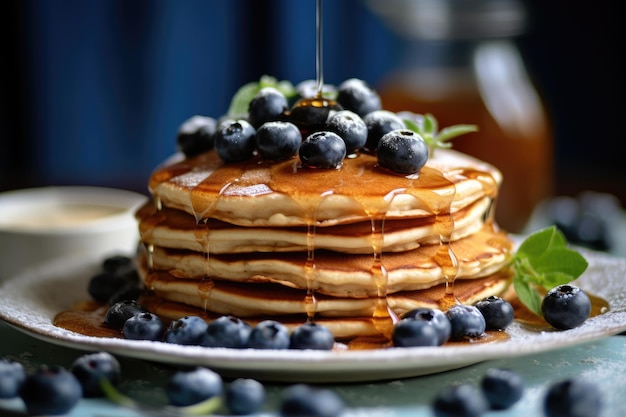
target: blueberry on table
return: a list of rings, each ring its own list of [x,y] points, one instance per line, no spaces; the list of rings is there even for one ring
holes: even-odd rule
[[[171,321],[165,332],[164,342],[182,345],[201,345],[205,332],[207,331],[208,325],[205,320],[198,316],[187,316]]]
[[[146,340],[157,341],[162,339],[165,327],[163,323],[159,317],[149,312],[142,312],[136,314],[127,320],[126,321],[123,326],[122,331],[124,338],[134,340]]]
[[[265,122],[278,120],[285,112],[288,108],[288,103],[284,94],[274,87],[265,87],[260,89],[253,99],[249,102],[248,116],[248,120],[253,127],[258,129]]]
[[[110,306],[105,315],[104,324],[109,327],[117,329],[122,329],[123,325],[128,319],[141,312],[146,310],[135,300],[123,300]]]
[[[310,322],[307,322],[295,328],[290,337],[290,349],[330,350],[333,348],[335,341],[333,335],[327,327]]]
[[[486,323],[486,330],[504,330],[514,319],[514,311],[512,306],[509,302],[498,296],[489,296],[475,304],[475,307],[480,311],[484,318]]]
[[[79,401],[82,397],[82,389],[80,383],[73,374],[64,368],[57,366],[47,366],[43,365],[31,374],[27,376],[20,390],[20,395],[26,407],[27,412],[31,415],[60,415],[67,414]]]
[[[451,340],[462,340],[468,338],[480,337],[484,332],[486,328],[485,320],[483,316],[477,308],[473,306],[459,304],[455,304],[446,311],[446,315],[450,321],[451,327]]]
[[[282,393],[280,404],[280,417],[339,417],[345,409],[345,404],[342,398],[331,389],[317,388],[304,384],[295,384],[284,389]]]
[[[385,110],[376,110],[362,117],[368,129],[368,135],[365,147],[368,151],[373,152],[377,149],[380,139],[386,134],[394,130],[405,129],[404,123],[395,113]]]
[[[225,394],[225,404],[232,415],[247,415],[255,413],[261,408],[265,401],[266,395],[264,386],[255,379],[239,378],[233,381],[227,386]]]
[[[195,115],[188,119],[179,127],[176,140],[177,149],[187,157],[192,157],[211,150],[214,145],[214,138],[217,123],[215,119],[207,116]]]
[[[401,318],[410,318],[421,321],[424,321],[433,326],[436,331],[438,336],[437,345],[441,345],[447,341],[450,337],[451,331],[451,325],[449,320],[445,314],[441,310],[433,308],[416,308],[405,313]]]
[[[377,160],[380,166],[402,174],[413,174],[419,172],[428,160],[429,153],[427,144],[419,134],[409,130],[402,129],[392,131],[383,135],[378,144],[377,149]]]
[[[346,147],[348,153],[352,153],[364,147],[367,139],[368,132],[367,127],[361,117],[355,113],[349,110],[343,110],[331,114],[326,122],[325,128],[336,133],[344,140]]]
[[[226,162],[236,162],[245,160],[252,157],[255,147],[255,138],[256,130],[248,121],[241,119],[236,120],[228,120],[220,123],[215,134],[215,142],[214,146],[216,152],[221,159]]]
[[[237,317],[231,316],[222,316],[209,323],[202,339],[201,346],[210,347],[243,348],[247,347],[249,337],[251,330],[251,326]]]
[[[248,347],[258,349],[285,349],[289,348],[290,342],[290,336],[287,327],[278,321],[270,320],[265,320],[260,322],[251,330],[248,341]]]
[[[554,383],[548,388],[543,404],[543,409],[546,417],[596,417],[601,415],[602,401],[602,394],[596,385],[581,379],[568,379]]]
[[[521,375],[509,369],[493,368],[489,368],[486,372],[481,382],[482,391],[489,404],[491,409],[496,410],[502,410],[510,408],[521,399],[524,393],[525,383]]]
[[[18,397],[20,388],[26,378],[26,373],[25,369],[21,363],[5,358],[0,358],[0,399],[8,399]]]
[[[488,411],[488,403],[477,388],[468,384],[460,384],[458,385],[452,385],[444,387],[436,396],[432,405],[432,409],[436,417],[477,417],[481,416]]]
[[[315,168],[329,169],[342,167],[341,166],[346,155],[346,146],[344,141],[336,133],[328,131],[319,131],[310,135],[304,140],[299,149],[299,156],[304,166]]]
[[[434,326],[430,325],[428,322],[411,318],[404,318],[395,324],[392,335],[392,339],[394,347],[406,347],[429,346],[438,346],[439,338],[437,331]]]
[[[541,309],[544,319],[553,327],[560,330],[566,330],[580,326],[589,316],[591,311],[591,301],[585,292],[577,286],[569,284],[565,284],[556,287],[550,290],[545,296],[541,305]]]
[[[361,79],[352,78],[346,80],[339,85],[337,89],[337,101],[344,109],[353,111],[362,117],[374,111],[380,110],[382,108],[380,96],[374,89]]]
[[[201,367],[194,367],[196,368],[178,370],[174,373],[165,386],[166,395],[171,405],[178,406],[189,406],[209,399],[222,394],[223,390],[223,382],[220,376],[215,372],[207,368]]]
[[[114,356],[107,352],[99,352],[95,353],[85,354],[76,359],[70,368],[70,370],[81,384],[83,396],[89,398],[100,397],[105,395],[101,387],[101,379],[105,378],[110,381],[112,385],[116,385],[119,381],[121,377],[121,371],[120,364]]]
[[[270,160],[284,160],[297,155],[300,146],[302,142],[302,136],[299,129],[295,124],[288,122],[275,121],[265,123],[257,129],[255,140],[257,150],[263,159]]]

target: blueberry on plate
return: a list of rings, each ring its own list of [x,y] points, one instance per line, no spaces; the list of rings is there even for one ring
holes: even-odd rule
[[[503,330],[511,324],[514,318],[514,309],[510,303],[500,297],[494,296],[489,296],[475,304],[475,305],[484,317],[486,325],[486,330]]]
[[[59,366],[48,366],[42,365],[38,369],[28,376],[22,385],[20,391],[20,395],[26,407],[27,412],[31,415],[61,415],[66,414],[73,409],[82,397],[82,389],[80,383],[73,374],[64,368]]]
[[[368,151],[373,152],[377,149],[380,140],[385,134],[394,130],[405,129],[404,123],[395,113],[385,110],[376,110],[362,117],[368,129],[368,135],[365,147]]]
[[[432,409],[436,417],[478,417],[483,415],[488,409],[488,403],[477,388],[468,384],[459,384],[444,387],[436,396],[432,405]]]
[[[377,160],[379,165],[398,173],[405,174],[413,174],[419,172],[428,160],[429,153],[427,144],[420,135],[412,131],[404,129],[389,132],[382,136],[377,147]]]
[[[207,368],[201,367],[197,367],[189,369],[182,369],[175,372],[168,381],[165,387],[166,395],[170,404],[176,406],[187,406],[201,402],[222,394],[223,390],[223,382],[219,374]]]
[[[326,131],[319,131],[308,136],[302,143],[299,149],[299,153],[300,159],[304,165],[309,167],[326,169],[339,168],[342,164],[347,152],[345,143],[341,137],[334,132]]]
[[[441,310],[433,308],[416,308],[405,313],[402,317],[405,318],[410,318],[426,322],[435,328],[438,336],[437,345],[441,345],[450,339],[451,329],[451,325],[449,320],[445,314]]]
[[[217,122],[214,118],[206,116],[196,115],[184,121],[178,130],[176,141],[177,149],[187,157],[192,157],[211,150],[214,145],[214,137]]]
[[[317,388],[304,384],[296,384],[288,387],[283,390],[280,402],[280,413],[281,417],[337,417],[341,415],[345,408],[345,404],[342,398],[332,390],[323,388]]]
[[[232,415],[247,415],[255,413],[261,408],[265,401],[266,395],[264,386],[255,379],[239,378],[233,381],[227,386],[224,398],[226,406]]]
[[[267,122],[260,126],[257,130],[255,138],[256,148],[263,159],[272,160],[284,160],[297,155],[300,146],[302,142],[302,136],[298,128],[295,124],[288,122],[275,121],[271,122]]]
[[[122,332],[124,338],[134,340],[146,340],[157,341],[162,339],[165,327],[163,323],[159,317],[149,312],[142,312],[136,314],[128,319],[123,325]]]
[[[201,344],[207,329],[208,325],[205,320],[198,316],[187,316],[171,321],[165,332],[164,342],[182,345],[199,345]]]
[[[577,286],[570,284],[564,284],[556,287],[550,290],[545,296],[541,305],[541,309],[544,319],[553,327],[560,330],[565,330],[574,328],[579,326],[589,317],[591,310],[591,301],[585,292]]]
[[[290,342],[290,336],[287,327],[278,321],[270,320],[265,320],[258,323],[250,332],[248,340],[248,347],[258,349],[285,349],[289,348]]]
[[[21,363],[5,358],[0,358],[0,399],[8,399],[18,397],[20,388],[26,378],[26,373],[25,369]]]
[[[262,87],[249,104],[248,115],[248,119],[251,125],[256,129],[257,129],[265,122],[278,120],[285,112],[288,108],[288,103],[286,97],[277,89],[273,87]]]
[[[353,111],[362,117],[374,111],[380,110],[382,108],[380,96],[374,89],[361,79],[352,78],[346,80],[339,85],[337,89],[337,101],[344,109]]]
[[[355,113],[349,110],[343,110],[331,114],[326,122],[326,127],[328,130],[336,133],[344,140],[346,147],[348,153],[352,153],[364,147],[367,139],[367,127],[361,117]]]
[[[481,388],[483,393],[489,404],[491,409],[496,410],[503,410],[511,407],[523,397],[525,384],[523,378],[517,373],[509,369],[495,368],[489,368],[481,381]]]
[[[105,378],[110,381],[112,385],[117,384],[121,377],[121,371],[120,364],[114,356],[107,352],[96,352],[82,355],[75,360],[70,369],[81,385],[84,397],[92,398],[104,396],[101,386],[101,379]]]
[[[455,304],[446,311],[446,315],[450,321],[451,327],[451,340],[462,340],[468,338],[480,337],[484,332],[486,328],[485,320],[483,316],[477,308],[473,306],[459,304]]]
[[[435,346],[438,346],[439,336],[434,326],[430,325],[427,321],[419,320],[412,318],[404,318],[395,324],[393,329],[392,338],[393,346],[398,347]]]
[[[126,287],[128,284],[126,277],[104,271],[100,271],[93,276],[89,281],[87,289],[89,294],[92,298],[94,300],[98,302],[107,302],[117,293]]]
[[[221,159],[226,162],[234,162],[243,161],[252,157],[255,147],[255,138],[256,130],[249,122],[243,119],[229,120],[220,123],[215,134],[215,142],[214,146],[216,152]]]
[[[602,395],[597,386],[587,381],[578,378],[576,379],[569,379],[553,383],[548,389],[543,402],[543,409],[546,417],[596,417],[600,415],[602,406]]]
[[[208,347],[244,348],[248,346],[248,341],[251,330],[251,326],[237,317],[231,316],[222,316],[209,323],[202,339],[201,346]]]
[[[104,324],[109,327],[117,329],[121,329],[126,321],[133,316],[146,310],[135,300],[123,300],[118,302],[117,302],[110,306],[105,315]]]
[[[335,341],[333,335],[327,327],[310,322],[307,322],[295,328],[290,337],[290,348],[295,349],[331,350],[333,348]]]

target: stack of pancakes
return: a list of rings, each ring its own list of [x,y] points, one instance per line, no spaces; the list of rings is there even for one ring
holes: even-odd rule
[[[418,175],[402,176],[378,167],[375,156],[362,153],[346,159],[340,169],[318,169],[302,167],[298,158],[279,162],[253,158],[245,162],[223,163],[213,150],[189,159],[178,155],[154,171],[148,185],[154,200],[137,211],[141,238],[146,250],[142,259],[145,286],[153,292],[150,308],[162,317],[173,319],[192,314],[213,317],[230,314],[253,323],[270,318],[292,326],[311,320],[328,326],[338,339],[385,334],[396,317],[415,307],[442,307],[441,301],[452,298],[461,303],[472,303],[487,296],[501,294],[509,283],[510,239],[493,224],[494,205],[502,176],[496,168],[463,154],[438,148]]]

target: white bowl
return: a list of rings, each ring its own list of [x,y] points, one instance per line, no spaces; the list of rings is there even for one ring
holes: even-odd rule
[[[24,270],[32,268],[53,259],[85,255],[105,257],[114,254],[133,254],[136,250],[139,238],[137,222],[134,217],[135,211],[148,197],[130,191],[101,187],[61,186],[24,189],[0,193],[0,282]]]

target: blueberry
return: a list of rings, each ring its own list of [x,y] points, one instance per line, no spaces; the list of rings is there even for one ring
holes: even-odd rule
[[[484,332],[486,328],[485,319],[476,307],[467,305],[457,304],[447,310],[446,315],[450,321],[451,327],[451,340],[460,340],[467,338],[480,337]]]
[[[122,334],[126,339],[137,340],[148,340],[157,341],[162,338],[164,331],[164,325],[159,317],[149,312],[142,312],[134,315],[125,322],[122,329]]]
[[[335,133],[327,131],[319,131],[308,136],[301,145],[299,149],[299,155],[302,162],[305,166],[325,169],[338,168],[341,166],[346,155],[346,146],[344,141]]]
[[[254,128],[259,128],[264,122],[279,120],[288,108],[288,103],[286,97],[280,91],[273,87],[265,87],[260,89],[253,99],[249,102],[248,119],[250,123]]]
[[[297,97],[302,98],[315,98],[318,94],[318,84],[317,80],[313,79],[309,79],[298,83],[295,87],[297,93]],[[331,84],[324,84],[322,87],[322,97],[333,97],[337,95],[337,90],[335,86]]]
[[[295,103],[289,113],[288,120],[298,126],[304,137],[316,131],[324,129],[325,124],[332,113],[343,110],[341,106],[334,101],[323,98],[311,98],[309,99],[303,99]]]
[[[511,324],[514,318],[514,311],[512,306],[508,301],[496,296],[491,296],[477,302],[475,305],[484,317],[486,325],[486,330],[503,330]]]
[[[295,328],[290,337],[290,348],[295,349],[331,350],[333,348],[335,340],[333,335],[327,327],[310,322],[307,322]]]
[[[183,369],[176,371],[168,381],[165,387],[166,395],[170,404],[176,406],[187,406],[201,402],[217,396],[221,395],[223,391],[223,382],[220,376],[215,372],[207,368],[201,367],[197,367],[189,369]]]
[[[220,158],[226,162],[233,162],[242,161],[250,158],[253,154],[255,147],[255,129],[248,121],[241,119],[236,120],[228,120],[223,122],[219,125],[215,135],[215,150]]]
[[[82,396],[82,389],[80,383],[73,374],[64,368],[57,366],[47,366],[43,365],[26,377],[26,379],[22,385],[20,391],[20,395],[26,407],[27,412],[31,415],[61,415],[66,414],[77,405]]]
[[[26,371],[21,363],[4,358],[0,358],[0,399],[7,399],[19,396],[19,391],[26,378]]]
[[[523,378],[517,373],[509,369],[491,368],[486,371],[481,383],[482,391],[489,404],[491,409],[496,410],[503,410],[511,407],[522,398],[525,384]]]
[[[565,284],[556,287],[550,290],[545,296],[541,305],[541,309],[544,319],[553,327],[560,330],[566,330],[580,326],[590,315],[591,307],[591,301],[585,292],[577,286],[569,284]]]
[[[124,275],[125,271],[136,268],[133,259],[128,256],[119,254],[110,256],[104,259],[102,263],[102,270],[109,273],[119,275]]]
[[[437,333],[438,337],[437,345],[441,345],[447,341],[450,337],[451,331],[451,325],[449,320],[445,314],[439,309],[427,308],[417,308],[406,312],[403,316],[403,318],[410,318],[427,322],[434,327]]]
[[[255,413],[261,408],[265,401],[266,394],[264,386],[259,382],[253,379],[240,378],[234,380],[227,386],[225,394],[225,404],[232,415],[247,415]]]
[[[382,107],[380,97],[376,91],[364,81],[356,78],[353,78],[346,80],[339,85],[337,91],[337,101],[343,108],[354,112],[361,116],[364,116],[374,111],[380,110]]]
[[[195,115],[188,119],[179,127],[176,141],[177,145],[177,149],[187,157],[192,157],[211,150],[214,146],[214,138],[217,123],[215,119],[207,116]]]
[[[126,321],[137,313],[143,312],[146,310],[135,300],[123,300],[112,305],[108,309],[104,319],[104,324],[112,328],[121,329]]]
[[[418,320],[411,318],[405,318],[396,323],[394,326],[392,337],[393,345],[397,347],[433,346],[438,346],[439,337],[436,329],[426,321]]]
[[[132,284],[127,284],[112,295],[108,300],[109,306],[111,306],[119,302],[128,300],[137,302],[142,293],[142,287],[138,285]]]
[[[394,130],[405,129],[405,126],[403,122],[396,114],[386,110],[376,110],[363,117],[363,118],[368,130],[368,135],[365,147],[368,150],[372,152],[377,149],[380,139],[386,134]]]
[[[436,417],[477,417],[481,416],[488,411],[488,403],[477,388],[468,384],[459,384],[444,387],[435,397],[432,407],[434,413]]]
[[[597,386],[587,381],[579,379],[567,379],[567,380],[556,382],[549,386],[543,404],[543,409],[546,417],[595,417],[600,415],[602,406],[602,395]]]
[[[262,158],[269,160],[282,160],[290,158],[296,155],[302,142],[302,136],[299,129],[295,124],[288,122],[274,121],[276,122],[268,122],[259,127],[255,137],[257,149]]]
[[[246,348],[251,330],[251,326],[235,316],[223,316],[214,320],[209,323],[201,343],[202,346],[209,347]]]
[[[337,417],[342,414],[345,409],[345,404],[342,398],[332,390],[323,388],[317,388],[304,384],[296,384],[288,387],[283,390],[280,402],[280,413],[281,417]]]
[[[165,333],[164,342],[182,345],[200,345],[202,342],[208,327],[208,325],[205,320],[198,316],[187,316],[171,321]]]
[[[95,301],[102,302],[107,302],[117,293],[125,288],[128,284],[128,282],[124,276],[120,276],[109,272],[102,271],[94,275],[89,281],[87,289],[89,294]]]
[[[353,112],[348,110],[341,110],[330,115],[326,123],[326,127],[327,129],[336,133],[344,140],[346,146],[347,152],[352,153],[362,148],[366,144],[368,130],[366,125],[360,116]]]
[[[248,341],[248,347],[259,349],[285,349],[289,348],[290,338],[287,327],[281,323],[273,320],[265,320],[260,322],[251,330]]]
[[[380,166],[402,174],[413,174],[419,172],[426,163],[429,155],[428,147],[422,137],[413,131],[407,130],[395,130],[386,134],[380,139],[377,149],[377,159]]]
[[[118,383],[121,376],[121,371],[120,364],[114,356],[107,352],[99,352],[95,353],[85,354],[75,360],[70,369],[81,385],[84,397],[100,397],[105,395],[101,388],[101,379],[106,378],[114,385]]]

